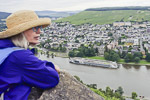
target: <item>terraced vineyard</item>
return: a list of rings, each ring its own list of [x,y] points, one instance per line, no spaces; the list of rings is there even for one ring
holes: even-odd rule
[[[86,23],[97,24],[111,24],[116,21],[136,21],[140,22],[145,21],[150,21],[150,11],[148,10],[114,10],[110,11],[83,11],[75,15],[60,19],[55,22],[61,22],[68,21],[72,24],[74,24],[78,25]]]

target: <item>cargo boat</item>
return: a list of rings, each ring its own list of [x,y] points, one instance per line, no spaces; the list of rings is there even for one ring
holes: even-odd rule
[[[116,62],[102,60],[88,59],[84,58],[80,58],[76,57],[77,58],[70,58],[69,61],[70,63],[82,65],[94,66],[98,67],[111,68],[118,68],[118,66]]]

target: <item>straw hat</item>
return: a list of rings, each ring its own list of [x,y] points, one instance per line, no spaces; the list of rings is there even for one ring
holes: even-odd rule
[[[38,17],[34,11],[26,10],[20,10],[22,11],[18,11],[14,13],[7,17],[6,22],[7,30],[2,32],[0,32],[0,38],[7,38],[18,34],[33,27],[40,26],[41,26],[45,27],[51,24],[51,20],[48,18],[38,18]]]

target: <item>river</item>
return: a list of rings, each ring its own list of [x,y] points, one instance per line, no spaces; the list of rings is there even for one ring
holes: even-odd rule
[[[112,89],[116,89],[120,86],[123,88],[124,94],[125,95],[130,97],[132,92],[136,92],[138,95],[139,96],[143,96],[148,99],[150,100],[150,67],[144,66],[138,66],[124,65],[120,64],[118,69],[109,69],[105,68],[88,66],[82,65],[77,65],[69,63],[69,59],[67,58],[63,58],[59,57],[51,58],[52,57],[47,58],[46,56],[42,55],[38,55],[40,59],[50,61],[59,66],[60,66],[60,68],[65,70],[71,74],[71,75],[75,75],[79,76],[82,81],[87,84],[97,84],[97,87],[100,88],[104,89],[108,86]]]

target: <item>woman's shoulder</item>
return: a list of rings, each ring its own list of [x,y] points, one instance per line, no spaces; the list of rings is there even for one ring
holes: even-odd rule
[[[24,57],[25,56],[34,55],[30,50],[22,49],[18,50],[17,50],[13,52],[12,53],[13,56]]]
[[[29,50],[21,49],[23,50],[17,50],[13,52],[9,55],[8,59],[14,62],[18,61],[16,62],[20,63],[18,62],[22,63],[26,61],[28,61],[36,58],[37,59],[36,55],[35,57],[34,54]]]

